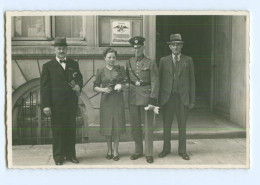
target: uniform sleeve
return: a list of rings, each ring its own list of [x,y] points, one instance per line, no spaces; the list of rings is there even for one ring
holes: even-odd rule
[[[195,104],[195,81],[194,68],[193,59],[191,58],[189,69],[190,71],[190,103]]]
[[[101,78],[101,71],[102,70],[98,69],[96,74],[97,74],[94,83],[93,81],[94,85],[93,83],[93,89],[96,87],[100,87],[101,83],[102,83]]]
[[[47,66],[46,65],[45,63],[43,66],[42,73],[40,81],[40,85],[41,99],[42,108],[51,107],[51,90],[50,77],[50,73]]]
[[[150,71],[151,87],[151,92],[149,102],[149,104],[156,105],[158,104],[157,101],[158,103],[159,87],[159,73],[157,65],[155,61],[152,61],[150,69],[151,73]]]

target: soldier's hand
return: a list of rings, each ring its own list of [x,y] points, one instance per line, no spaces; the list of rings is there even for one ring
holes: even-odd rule
[[[159,114],[159,107],[157,106],[156,107],[155,106],[153,110],[155,114]]]
[[[79,92],[80,92],[80,88],[79,85],[76,84],[73,88],[74,91]]]
[[[189,106],[189,110],[190,109],[194,108],[195,104],[193,103],[192,102]]]
[[[43,110],[43,111],[46,115],[47,116],[49,117],[51,114],[51,108],[49,107],[45,107]]]
[[[153,110],[155,106],[154,106],[150,104],[144,108],[146,109],[144,110]]]

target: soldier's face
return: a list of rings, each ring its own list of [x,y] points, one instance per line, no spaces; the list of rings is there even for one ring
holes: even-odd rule
[[[136,55],[138,56],[143,54],[143,52],[144,46],[142,45],[133,45],[133,47],[135,50]]]
[[[60,59],[64,59],[66,57],[67,51],[67,47],[65,46],[57,46],[56,45],[55,50],[56,57]]]
[[[177,54],[181,53],[182,47],[183,47],[183,43],[171,43],[169,46],[169,47],[174,55],[179,55]]]
[[[107,53],[106,58],[105,56],[105,60],[107,64],[107,65],[112,66],[114,66],[116,60],[116,56],[115,53]]]

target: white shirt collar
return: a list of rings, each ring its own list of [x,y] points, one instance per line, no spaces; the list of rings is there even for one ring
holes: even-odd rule
[[[178,57],[178,61],[180,61],[180,59],[181,53],[180,53],[176,56]],[[174,60],[175,56],[172,52],[172,57]]]
[[[60,59],[56,56],[56,60],[60,63]],[[66,60],[66,56],[65,58],[62,60]]]

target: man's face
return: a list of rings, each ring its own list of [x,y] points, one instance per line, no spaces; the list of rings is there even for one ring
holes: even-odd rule
[[[177,54],[181,53],[182,47],[183,47],[183,43],[173,43],[169,44],[169,47],[174,55],[179,55]]]
[[[143,50],[144,46],[142,45],[133,45],[134,50],[135,48],[135,54],[136,52],[137,56],[139,56],[143,54]]]
[[[65,46],[55,46],[55,51],[56,57],[60,59],[64,59],[66,56],[67,51],[67,47]]]

